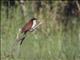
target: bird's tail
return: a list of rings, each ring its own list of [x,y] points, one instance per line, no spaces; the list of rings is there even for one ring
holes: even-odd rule
[[[27,34],[21,33],[21,32],[20,30],[17,34],[16,40],[15,41],[12,45],[10,50],[11,54],[15,53],[15,52],[19,52],[20,48],[20,47],[22,44],[25,38],[25,35]],[[17,54],[18,54],[19,53],[17,53]]]
[[[25,34],[24,33],[16,39],[16,44],[20,43],[19,44],[19,45],[23,45],[22,44],[25,38]]]
[[[16,46],[21,45],[22,45],[23,42],[25,38],[25,35],[27,34],[21,33],[20,29],[19,32],[18,31],[16,39],[12,46],[12,50],[14,50]]]
[[[25,38],[25,36],[23,36],[20,42],[20,44],[21,46]]]

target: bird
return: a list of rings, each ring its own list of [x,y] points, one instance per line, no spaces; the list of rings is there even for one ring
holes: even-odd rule
[[[37,23],[37,19],[35,18],[31,18],[33,19],[29,19],[31,20],[23,26],[21,30],[22,31],[20,32],[25,34],[29,31],[32,31],[30,30],[35,28],[33,27],[35,27]]]
[[[20,44],[21,46],[25,38],[26,33],[30,31],[33,31],[34,30],[36,25],[37,25],[37,18],[34,18],[30,19],[20,30],[21,35],[23,32],[23,36],[18,38],[17,41],[19,42],[20,40]]]

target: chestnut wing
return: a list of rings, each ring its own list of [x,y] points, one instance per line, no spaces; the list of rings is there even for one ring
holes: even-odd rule
[[[22,29],[22,33],[23,32],[25,33],[31,29],[33,22],[32,21],[28,21],[30,22],[26,23]]]

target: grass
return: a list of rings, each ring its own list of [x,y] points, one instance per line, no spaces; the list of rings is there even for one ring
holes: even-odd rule
[[[22,19],[20,11],[20,7],[19,6],[14,9],[9,9],[9,14],[7,19],[6,10],[6,8],[2,6],[1,9],[1,60],[80,60],[80,22],[76,22],[80,20],[80,18],[75,17],[73,18],[72,16],[70,20],[72,20],[68,26],[66,27],[66,31],[64,25],[62,23],[58,24],[56,20],[54,18],[56,17],[52,17],[47,10],[43,13],[39,13],[41,14],[37,17],[42,21],[46,23],[42,25],[37,29],[37,30],[33,32],[29,32],[26,36],[26,38],[23,43],[21,47],[18,50],[18,46],[14,46],[16,47],[16,51],[14,51],[14,56],[11,56],[10,50],[12,49],[12,46],[15,41],[16,36],[19,28],[23,26],[25,22],[27,20],[31,17],[34,16],[34,13],[33,13],[31,8],[29,4],[26,9],[27,9],[26,14],[26,20],[23,20]]]

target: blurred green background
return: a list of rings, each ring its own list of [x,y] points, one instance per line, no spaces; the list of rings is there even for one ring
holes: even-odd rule
[[[80,17],[79,13],[78,8],[76,8],[75,2],[66,0],[67,1],[60,1],[62,0],[56,1],[51,0],[49,1],[28,1],[24,1],[24,5],[22,6],[25,6],[25,12],[22,12],[21,9],[19,1],[15,0],[11,0],[12,2],[11,4],[10,0],[4,0],[2,1],[1,2],[1,33],[1,60],[80,60]],[[44,23],[38,27],[34,32],[30,32],[26,34],[26,38],[23,43],[21,47],[20,45],[20,49],[19,47],[15,46],[16,50],[13,53],[15,55],[12,55],[11,49],[13,48],[12,45],[14,44],[19,28],[20,28],[28,21],[33,17],[35,17],[42,22]],[[26,14],[25,15],[24,17],[22,13]],[[70,9],[71,7],[71,11]],[[73,5],[70,5],[71,4]]]

